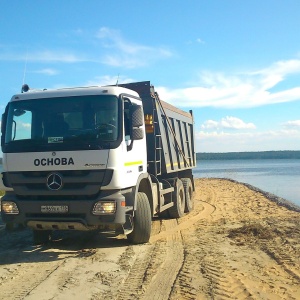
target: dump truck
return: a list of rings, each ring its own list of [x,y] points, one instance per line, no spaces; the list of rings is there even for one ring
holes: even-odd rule
[[[6,190],[1,202],[2,219],[8,228],[24,226],[32,229],[34,242],[41,244],[49,241],[54,230],[96,230],[111,231],[117,234],[125,234],[129,241],[136,244],[149,242],[152,220],[157,217],[179,218],[193,209],[193,199],[194,183],[192,170],[196,163],[194,144],[194,123],[192,111],[186,112],[161,100],[150,81],[104,86],[68,88],[52,90],[34,90],[23,84],[21,93],[13,96],[7,105],[2,116],[1,131],[1,144],[3,155],[2,187]]]

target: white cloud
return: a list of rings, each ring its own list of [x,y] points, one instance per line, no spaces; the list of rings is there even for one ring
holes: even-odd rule
[[[193,40],[189,40],[185,43],[188,45],[192,45],[196,43],[201,44],[205,44],[205,41],[200,38],[197,38]]]
[[[53,76],[59,74],[59,71],[55,70],[56,69],[46,68],[47,69],[38,70],[33,72],[36,73],[46,75]]]
[[[151,64],[155,61],[166,58],[171,57],[172,55],[171,51],[163,47],[153,47],[142,45],[128,41],[124,39],[119,31],[105,27],[101,27],[96,36],[103,42],[103,46],[108,49],[108,53],[104,55],[102,59],[102,63],[112,66],[117,67],[133,68],[140,67]]]
[[[294,120],[292,121],[288,121],[282,124],[283,127],[285,128],[300,129],[300,120]]]
[[[202,129],[238,129],[236,130],[245,129],[254,129],[257,127],[252,123],[246,123],[242,120],[238,118],[230,116],[226,116],[226,117],[221,119],[220,121],[208,120],[204,122],[201,126]]]
[[[284,82],[289,75],[300,74],[300,60],[294,59],[292,60],[280,61],[273,64],[267,68],[253,72],[247,72],[231,75],[206,71],[201,72],[197,84],[191,87],[176,89],[170,89],[166,87],[157,87],[157,90],[163,100],[167,101],[179,106],[200,107],[246,108],[272,104],[300,100],[300,86],[296,86],[291,88],[278,91],[272,91],[271,89],[276,88],[278,84]]]
[[[196,42],[201,44],[205,44],[205,43],[201,38],[198,38],[197,37]]]
[[[107,75],[105,76],[100,76],[96,77],[93,79],[88,81],[85,85],[88,86],[101,86],[110,85],[114,85],[118,82],[119,84],[133,82],[136,80],[123,76],[111,76]]]
[[[53,51],[45,50],[47,51],[43,51],[31,54],[28,56],[28,60],[31,61],[52,62],[75,63],[78,62],[90,61],[86,57],[77,55],[72,53],[68,51]]]
[[[0,47],[0,60],[5,61],[16,61],[48,63],[67,63],[90,62],[96,62],[115,67],[132,68],[147,66],[152,64],[157,61],[171,57],[173,54],[170,50],[162,46],[153,46],[145,45],[129,41],[124,38],[119,30],[103,27],[91,36],[91,32],[86,32],[80,28],[72,32],[73,37],[80,38],[83,45],[86,45],[84,53],[78,53],[72,49],[40,49],[33,44],[27,52],[22,49],[22,52],[18,49],[11,46],[6,46]],[[63,33],[61,37],[67,37]],[[101,48],[99,52],[99,40]]]
[[[31,124],[29,123],[21,123],[21,126],[26,129],[31,129]]]
[[[0,60],[13,61],[22,61],[27,62],[25,61],[34,62],[40,62],[44,63],[48,62],[55,63],[74,63],[79,62],[92,61],[83,55],[79,55],[75,54],[70,51],[62,51],[48,50],[44,50],[42,51],[38,51],[22,54],[12,52],[12,51],[0,54]]]
[[[289,130],[268,131],[262,132],[232,132],[214,131],[212,132],[200,131],[195,134],[196,140],[196,152],[228,152],[257,151],[280,150],[299,150],[300,146],[300,130]]]

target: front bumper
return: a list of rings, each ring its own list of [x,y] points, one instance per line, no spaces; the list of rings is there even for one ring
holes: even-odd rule
[[[126,214],[131,208],[124,206],[125,200],[124,195],[119,191],[115,192],[107,193],[101,193],[96,199],[90,200],[85,199],[67,200],[38,200],[40,199],[32,200],[18,199],[14,193],[7,193],[2,199],[3,202],[8,201],[12,201],[16,203],[19,210],[19,214],[7,214],[1,211],[2,219],[5,223],[15,223],[30,227],[39,230],[88,230],[108,227],[113,229],[123,225],[126,221]],[[99,215],[95,215],[92,213],[94,205],[100,201],[115,201],[116,205],[116,209],[115,213]],[[48,213],[42,212],[41,206],[68,206],[68,213]]]

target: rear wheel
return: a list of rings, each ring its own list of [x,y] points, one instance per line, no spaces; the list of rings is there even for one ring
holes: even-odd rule
[[[168,211],[171,218],[179,218],[183,216],[184,215],[185,207],[185,193],[182,181],[179,178],[176,182],[175,190],[173,191],[172,195],[172,199],[174,203],[174,207],[173,205]]]
[[[146,194],[142,192],[138,192],[137,195],[137,204],[133,220],[133,230],[127,237],[128,240],[132,243],[136,244],[140,244],[148,242],[150,238],[151,230],[151,223],[152,221],[150,205]]]
[[[35,245],[45,244],[49,242],[51,238],[51,230],[33,230],[33,241]]]
[[[185,206],[185,212],[190,212],[193,210],[194,206],[193,194],[193,190],[192,183],[190,178],[183,178],[182,180],[184,188],[185,196],[185,201],[186,199]]]

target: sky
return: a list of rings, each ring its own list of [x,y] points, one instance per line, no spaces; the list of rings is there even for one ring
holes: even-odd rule
[[[72,1],[2,0],[0,14],[0,108],[2,113],[13,95],[20,92],[22,84],[27,83],[31,88],[44,89],[81,86],[102,85],[140,81],[151,81],[161,99],[187,111],[192,110],[195,121],[196,152],[223,152],[289,150],[300,150],[300,5],[300,0],[209,0],[120,1],[80,0]]]

